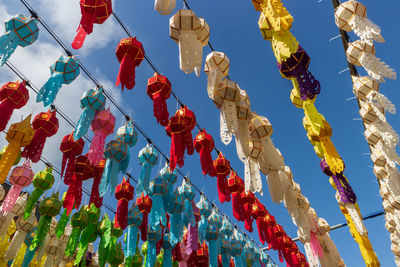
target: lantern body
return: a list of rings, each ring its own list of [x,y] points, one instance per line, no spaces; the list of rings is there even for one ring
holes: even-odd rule
[[[123,126],[118,129],[117,134],[117,138],[129,146],[130,147],[134,147],[132,146],[136,145],[138,138],[138,134],[135,129],[133,123],[134,122],[130,120]]]
[[[229,63],[230,65],[229,58],[223,53],[214,51],[207,55],[204,70],[208,76],[207,81],[207,91],[210,98],[214,100],[214,91],[228,74],[229,70]]]
[[[169,99],[172,90],[170,81],[164,76],[155,73],[154,76],[148,79],[147,88],[147,93],[149,97],[153,100],[153,113],[157,120],[157,122],[163,126],[167,126],[168,122],[169,115],[167,107],[166,100]]]
[[[201,163],[202,171],[204,175],[208,174],[212,177],[216,175],[216,173],[213,164],[211,153],[215,147],[214,141],[211,135],[209,135],[203,128],[203,131],[200,131],[198,135],[196,137],[194,141],[194,146],[196,150],[200,155],[200,159]]]
[[[63,137],[63,138],[60,145],[60,150],[61,150],[63,154],[61,172],[61,178],[63,175],[65,169],[64,184],[69,185],[71,181],[72,175],[74,171],[75,158],[80,154],[82,153],[84,145],[84,143],[83,139],[77,139],[75,142],[74,138],[74,134],[72,133]]]
[[[217,178],[217,182],[218,196],[221,203],[224,203],[225,201],[229,202],[230,200],[230,193],[226,177],[229,175],[230,171],[230,162],[220,153],[218,157],[214,162],[214,166],[216,173]]]
[[[176,0],[155,0],[154,7],[154,8],[159,14],[164,15],[169,15],[175,8]]]
[[[117,211],[115,219],[115,227],[119,228],[119,227],[123,230],[127,227],[128,213],[128,202],[133,199],[134,194],[134,190],[133,186],[129,184],[129,180],[126,180],[124,177],[122,181],[116,188],[115,193],[115,197],[118,201],[117,207]]]

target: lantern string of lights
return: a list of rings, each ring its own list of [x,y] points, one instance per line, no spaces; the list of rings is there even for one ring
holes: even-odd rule
[[[33,17],[38,19],[38,20],[46,30],[55,40],[58,43],[68,56],[72,56],[72,54],[67,47],[62,41],[54,32],[51,28],[26,1],[27,0],[20,0],[28,10]],[[169,163],[169,158],[151,139],[137,123],[133,121],[133,126],[144,136],[148,143],[152,145],[165,159]],[[127,120],[130,120],[130,115],[125,111],[123,107],[119,105],[117,101],[103,88],[103,93],[122,114]],[[81,62],[77,62],[79,66],[82,70],[98,87],[102,87],[96,79]],[[217,212],[219,213],[224,217],[228,219],[230,223],[234,225],[236,229],[240,229],[237,224],[233,223],[229,217],[225,215],[222,211],[218,209]],[[192,187],[199,193],[204,196],[204,194],[200,188],[191,182]],[[185,180],[188,179],[181,170],[177,168],[177,171]],[[177,95],[174,93],[176,99],[180,105],[184,105],[179,99]],[[219,154],[221,152],[217,149],[214,150]],[[200,129],[203,129],[197,124],[196,126]],[[126,173],[126,174],[130,179],[130,174]],[[216,207],[214,203],[210,203],[214,207]],[[243,231],[242,232],[246,237],[247,235]],[[231,170],[235,172],[235,171],[231,166]],[[254,240],[250,238],[250,239],[254,244]],[[125,27],[126,31],[128,29]]]

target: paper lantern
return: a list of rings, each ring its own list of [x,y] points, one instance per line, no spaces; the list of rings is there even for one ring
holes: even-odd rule
[[[100,208],[102,205],[103,197],[100,197],[99,192],[99,188],[101,180],[102,175],[104,170],[105,164],[105,160],[103,159],[95,166],[94,167],[94,174],[91,192],[89,203],[94,203],[97,208]]]
[[[34,174],[31,168],[31,162],[27,159],[22,166],[18,166],[13,169],[10,174],[9,179],[12,186],[2,204],[0,208],[0,213],[5,214],[11,211],[17,199],[21,192],[23,187],[26,187],[30,185],[34,176]]]
[[[115,227],[119,227],[123,230],[127,227],[128,209],[128,202],[133,199],[134,195],[134,190],[133,186],[130,185],[129,181],[124,178],[123,178],[122,182],[116,187],[115,194],[115,198],[118,200],[116,216],[115,217]]]
[[[163,201],[165,210],[171,214],[174,212],[174,201],[173,203],[174,197],[174,193],[173,186],[174,184],[177,180],[177,174],[176,170],[172,171],[171,170],[166,162],[164,168],[159,172],[159,176],[166,182],[167,186],[167,190],[166,194],[163,195]]]
[[[150,213],[152,206],[152,199],[147,195],[143,195],[145,194],[141,193],[140,197],[137,198],[136,203],[140,212],[142,212],[143,216],[143,220],[141,226],[140,224],[141,237],[142,241],[147,241],[148,218],[148,216],[149,212]]]
[[[50,110],[46,112],[42,112],[35,116],[32,122],[32,126],[35,131],[34,137],[33,138],[29,145],[24,148],[21,155],[26,158],[31,160],[35,163],[39,161],[47,138],[52,136],[56,134],[58,130],[59,126],[58,120],[56,117],[56,110],[50,111]]]
[[[142,223],[143,219],[143,213],[138,209],[137,205],[132,205],[134,206],[130,208],[128,212],[128,216],[127,227],[128,227],[126,239],[126,245],[125,256],[128,258],[133,257],[135,253],[137,247],[138,241],[138,229]]]
[[[371,93],[375,92],[379,92],[379,83],[375,80],[372,79],[367,76],[360,77],[354,76],[352,76],[353,86],[353,92],[356,96],[358,99],[367,100],[367,98]]]
[[[366,6],[357,1],[351,0],[340,4],[336,9],[335,14],[335,23],[340,29],[348,32],[353,30],[356,35],[363,41],[372,43],[373,41],[382,42],[386,42],[381,35],[381,31],[380,27],[376,25],[366,17]]]
[[[55,63],[50,66],[51,76],[39,91],[35,102],[43,102],[45,107],[51,105],[54,101],[57,95],[63,84],[69,84],[75,80],[80,74],[80,69],[78,60],[73,56],[60,56]]]
[[[30,121],[31,117],[30,115],[21,122],[12,124],[6,134],[6,139],[9,143],[7,147],[1,157],[0,162],[0,184],[4,183],[10,170],[14,163],[17,159],[20,154],[21,147],[25,147],[25,146],[29,145],[32,140],[34,135],[34,131],[31,126]]]
[[[201,130],[194,140],[194,147],[196,150],[200,155],[201,166],[202,168],[202,173],[205,175],[209,174],[209,176],[213,177],[216,175],[211,154],[211,153],[215,147],[214,141],[211,135],[207,133],[205,129]]]
[[[39,29],[37,25],[38,21],[37,19],[32,17],[28,18],[21,14],[17,14],[5,22],[5,29],[6,33],[0,37],[0,50],[1,66],[5,63],[14,52],[17,46],[25,47],[32,44],[38,39]]]
[[[186,73],[190,73],[194,70],[197,76],[199,76],[202,63],[202,48],[208,44],[209,36],[209,27],[203,18],[199,18],[192,12],[194,11],[187,9],[189,10],[180,10],[170,18],[170,37],[179,45],[180,65],[181,70]]]
[[[109,252],[111,244],[111,239],[116,239],[112,238],[112,227],[113,225],[107,213],[105,213],[102,219],[99,223],[97,228],[100,236],[100,241],[98,247],[98,253],[99,257],[98,258],[99,266],[105,266],[106,262]]]
[[[78,139],[75,141],[73,136],[73,132],[71,132],[71,133],[63,137],[63,138],[60,145],[60,150],[61,150],[63,154],[61,172],[61,178],[63,175],[65,170],[64,181],[65,185],[69,185],[71,181],[74,170],[75,160],[77,156],[81,154],[84,146],[84,142],[83,139]]]
[[[252,192],[242,192],[241,195],[242,204],[244,209],[244,213],[245,229],[250,232],[253,232],[253,228],[252,225],[253,221],[252,212],[252,208],[256,198]]]
[[[182,213],[184,212],[185,208],[185,200],[181,194],[180,194],[177,189],[173,194],[172,204],[171,211],[172,209],[170,224],[170,240],[173,245],[174,246],[178,244],[178,243],[181,239],[183,235],[183,229],[184,225],[183,224]]]
[[[210,266],[216,267],[218,264],[218,241],[220,235],[219,230],[221,226],[221,219],[214,209],[213,209],[212,213],[208,219],[209,225],[207,228],[206,236],[205,237],[209,244],[209,260]]]
[[[149,226],[148,235],[147,239],[148,239],[147,259],[146,260],[148,264],[148,266],[155,266],[157,253],[156,255],[156,244],[162,237],[162,230],[161,226],[159,223]]]
[[[232,209],[234,217],[239,221],[243,221],[244,219],[244,210],[243,206],[241,202],[241,194],[244,190],[244,181],[238,176],[236,172],[232,171],[228,180],[228,187],[232,196]]]
[[[132,90],[135,85],[135,68],[139,66],[143,60],[145,56],[145,52],[142,44],[134,37],[128,37],[130,38],[125,38],[120,41],[117,48],[116,53],[117,58],[120,63],[120,67],[119,72],[117,77],[116,86],[118,86],[121,82],[122,91],[125,87]]]
[[[207,92],[209,97],[214,101],[214,90],[219,87],[220,83],[222,83],[224,78],[228,75],[230,63],[229,58],[222,52],[214,51],[207,55],[205,65],[204,72],[208,75],[207,82]],[[217,105],[218,109],[219,107],[218,103]]]
[[[0,131],[2,131],[6,128],[7,124],[10,119],[14,109],[19,109],[26,105],[26,104],[29,99],[29,93],[25,86],[26,86],[26,82],[24,80],[22,83],[16,82],[9,82],[3,85],[0,89],[0,112],[2,116],[0,120]]]
[[[346,54],[348,62],[354,65],[363,67],[371,78],[380,82],[385,82],[384,77],[391,79],[396,79],[396,75],[395,71],[375,56],[375,47],[372,43],[368,43],[358,40],[348,44],[349,45],[346,51]]]
[[[95,87],[97,88],[87,90],[83,94],[80,100],[80,106],[83,110],[78,121],[74,131],[74,138],[75,140],[79,139],[85,135],[86,135],[93,120],[97,111],[104,109],[106,98],[102,91],[103,91],[103,87]]]
[[[168,111],[166,101],[170,96],[172,90],[170,81],[164,76],[155,73],[154,76],[148,79],[147,88],[147,93],[149,97],[153,100],[153,112],[154,116],[159,124],[165,127],[168,123],[169,114]]]
[[[124,263],[124,252],[123,252],[121,243],[119,242],[116,246],[115,250],[113,254],[109,254],[109,255],[111,258],[107,260],[109,264],[114,267],[119,266]]]
[[[154,8],[159,14],[164,15],[169,15],[175,8],[176,0],[155,0],[154,4]]]
[[[150,221],[152,224],[159,223],[164,227],[165,227],[167,223],[167,219],[165,213],[165,209],[163,201],[163,196],[166,195],[168,190],[167,186],[167,181],[165,181],[162,177],[158,176],[157,176],[150,182],[149,187],[149,193],[152,197],[152,209],[150,215]]]
[[[208,225],[208,218],[211,214],[211,206],[207,200],[206,202],[206,199],[204,195],[201,195],[200,200],[196,205],[199,208],[201,216],[200,222],[198,224],[199,241],[202,242],[205,240]]]
[[[54,177],[52,173],[53,169],[51,166],[47,166],[44,171],[41,171],[35,174],[32,181],[34,188],[35,188],[30,195],[28,200],[26,204],[26,206],[23,217],[26,221],[30,216],[35,205],[43,193],[48,190],[53,186],[54,182]]]
[[[92,164],[97,165],[103,158],[103,153],[105,141],[108,135],[112,134],[114,131],[115,122],[116,118],[110,111],[110,107],[105,110],[101,110],[97,111],[91,123],[91,129],[94,133],[90,148],[89,147],[88,157]]]
[[[93,24],[103,24],[108,18],[112,12],[112,0],[80,0],[81,15],[82,15],[79,26],[77,30],[77,34],[73,41],[71,45],[73,49],[79,49],[82,47],[86,37],[88,34],[92,33],[93,29]]]
[[[117,139],[118,139],[125,143],[130,148],[136,145],[136,144],[138,140],[138,134],[136,130],[135,131],[134,122],[131,120],[127,120],[124,126],[123,126],[119,128],[116,134]]]
[[[227,180],[227,177],[230,173],[230,162],[221,154],[223,153],[219,153],[218,157],[213,163],[217,178],[217,182],[218,196],[221,203],[224,203],[225,201],[229,202],[231,198],[230,197],[230,193]]]
[[[184,200],[185,209],[183,213],[183,225],[187,225],[190,223],[191,225],[195,225],[196,221],[195,220],[193,209],[192,202],[195,196],[195,194],[191,185],[190,182],[185,179],[183,179],[182,184],[179,188],[179,192],[182,196]]]
[[[167,135],[171,137],[170,162],[170,166],[171,170],[174,170],[177,163],[180,168],[184,165],[184,154],[186,149],[189,156],[194,153],[193,140],[191,132],[194,128],[196,124],[196,118],[193,112],[185,106],[178,110],[175,115],[170,118],[168,124],[166,128]]]
[[[83,229],[87,226],[88,220],[88,214],[87,210],[82,207],[81,209],[72,215],[71,220],[72,231],[67,244],[65,252],[65,255],[69,256],[74,254],[79,243],[79,239]]]
[[[139,181],[136,188],[136,198],[138,197],[143,193],[147,193],[149,189],[149,187],[151,172],[152,168],[158,163],[158,154],[155,148],[151,145],[147,144],[144,148],[140,150],[138,157],[139,161],[139,163],[142,167],[140,176]]]

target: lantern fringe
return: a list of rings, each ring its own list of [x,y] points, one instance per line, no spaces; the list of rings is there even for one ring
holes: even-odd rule
[[[189,255],[193,254],[192,253],[197,251],[198,247],[198,232],[197,225],[193,225],[190,223],[189,222],[188,229],[187,239],[186,246],[186,253]]]
[[[197,224],[196,223],[195,219],[194,214],[192,203],[190,200],[186,199],[185,198],[184,203],[185,209],[183,213],[183,225],[188,226],[189,223],[193,225]]]
[[[183,235],[183,226],[182,214],[180,213],[174,212],[171,217],[170,228],[170,243],[174,246],[177,244],[182,237]]]
[[[209,249],[209,261],[210,267],[218,267],[218,247],[217,240],[209,240],[208,245]]]
[[[1,65],[2,67],[5,63],[15,51],[18,45],[19,40],[18,42],[19,37],[18,36],[14,31],[11,31],[1,36],[0,37],[0,51]]]
[[[13,262],[10,267],[17,267],[22,266],[23,261],[27,248],[27,246],[23,243],[20,247],[13,261]]]
[[[12,186],[2,204],[0,208],[0,212],[3,214],[6,214],[11,211],[15,204],[19,195],[20,195],[22,188],[22,186],[16,185],[12,185]]]
[[[31,250],[33,250],[42,245],[43,242],[49,230],[52,219],[50,216],[44,215],[42,216],[41,216],[39,221],[36,233],[29,248]]]
[[[34,137],[29,145],[25,147],[21,154],[21,156],[29,159],[34,163],[38,162],[40,159],[44,146],[47,136],[41,131],[36,129]]]
[[[157,256],[156,242],[152,242],[148,241],[147,255],[146,260],[146,267],[151,267],[155,266],[156,262]]]
[[[94,12],[83,12],[82,15],[80,22],[80,25],[79,25],[77,30],[77,34],[73,41],[71,45],[74,49],[80,49],[85,41],[86,35],[92,33],[93,29],[93,24],[96,19],[96,13]]]
[[[172,254],[171,249],[164,249],[163,260],[162,266],[165,267],[172,267]]]
[[[40,197],[44,192],[44,190],[39,187],[38,187],[33,190],[28,199],[26,202],[25,208],[23,216],[24,220],[27,220],[30,216],[32,212],[35,205]]]
[[[44,106],[46,107],[52,104],[54,101],[57,94],[61,88],[64,81],[63,75],[59,73],[60,74],[53,74],[43,86],[39,91],[37,95],[36,102],[43,102]]]
[[[79,119],[76,125],[73,136],[74,140],[77,140],[84,136],[88,131],[92,121],[96,113],[96,112],[93,108],[89,107],[86,107],[81,114]],[[93,141],[92,139],[92,143],[93,145]]]
[[[221,253],[220,256],[221,254],[221,258],[222,266],[225,267],[229,267],[230,265],[229,266],[230,260],[230,255],[226,253]],[[254,266],[256,266],[255,264]]]
[[[357,16],[359,15],[354,15],[352,19],[349,22],[349,24],[352,29],[356,35],[360,37],[361,40],[365,42],[371,43],[374,41],[372,40],[379,42],[385,42],[385,41],[381,34],[381,30],[380,27],[373,23],[372,21],[365,17]]]
[[[364,52],[360,59],[359,60],[361,64],[365,69],[370,77],[376,80],[381,83],[385,81],[383,77],[386,77],[390,79],[396,79],[396,74],[394,70],[374,55],[373,54]]]
[[[148,214],[147,212],[143,212],[143,219],[141,224],[139,228],[141,232],[141,237],[142,241],[146,242],[147,240],[147,236],[148,220]]]
[[[125,55],[121,61],[120,63],[120,67],[119,72],[117,77],[116,86],[117,86],[121,83],[122,90],[123,90],[125,86],[127,89],[132,89],[135,85],[135,63],[134,59],[130,58],[129,56]]]
[[[93,165],[97,165],[103,158],[103,154],[105,143],[106,138],[107,136],[105,132],[101,130],[97,131],[96,131],[93,137],[92,142],[90,146],[89,151],[87,155],[88,159],[92,162]]]
[[[76,228],[72,228],[71,234],[68,240],[68,242],[65,250],[65,254],[66,256],[70,256],[74,254],[78,245],[81,233],[81,229],[78,227]]]
[[[13,113],[14,109],[15,106],[12,103],[10,99],[4,99],[0,104],[0,111],[2,115],[0,119],[0,131],[3,131],[6,127]]]
[[[4,256],[5,259],[8,260],[13,259],[16,255],[18,253],[18,249],[20,248],[24,241],[27,234],[28,233],[22,230],[18,230],[14,235],[12,239]]]
[[[128,228],[126,239],[125,256],[128,258],[134,256],[135,252],[138,242],[138,228],[135,226],[133,225],[129,227]]]
[[[150,214],[150,221],[152,224],[161,223],[161,225],[166,226],[167,221],[165,213],[165,210],[162,197],[161,195],[157,195],[153,194],[152,203],[152,208]]]
[[[115,161],[113,162],[112,160],[108,159],[107,159],[99,187],[99,194],[102,198],[109,189],[110,191],[110,177],[113,176],[117,176],[119,171],[119,163]]]
[[[64,210],[57,224],[56,228],[56,232],[57,238],[60,238],[64,233],[66,227],[70,218],[71,213],[68,213],[67,209],[64,209]]]
[[[157,94],[153,94],[152,101],[153,99],[153,113],[157,120],[157,124],[158,123],[164,127],[168,125],[168,123],[169,115],[167,106],[166,101],[160,93],[155,93]]]
[[[128,204],[129,204],[127,199],[122,198],[118,200],[117,208],[115,216],[115,226],[116,228],[120,228],[123,230],[127,227],[128,209]]]

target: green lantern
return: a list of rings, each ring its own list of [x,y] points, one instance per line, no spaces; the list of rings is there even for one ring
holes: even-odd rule
[[[86,210],[82,207],[79,211],[72,215],[71,220],[72,231],[66,247],[65,254],[65,255],[70,256],[74,254],[78,245],[79,240],[83,229],[87,226],[88,220],[88,214]]]

